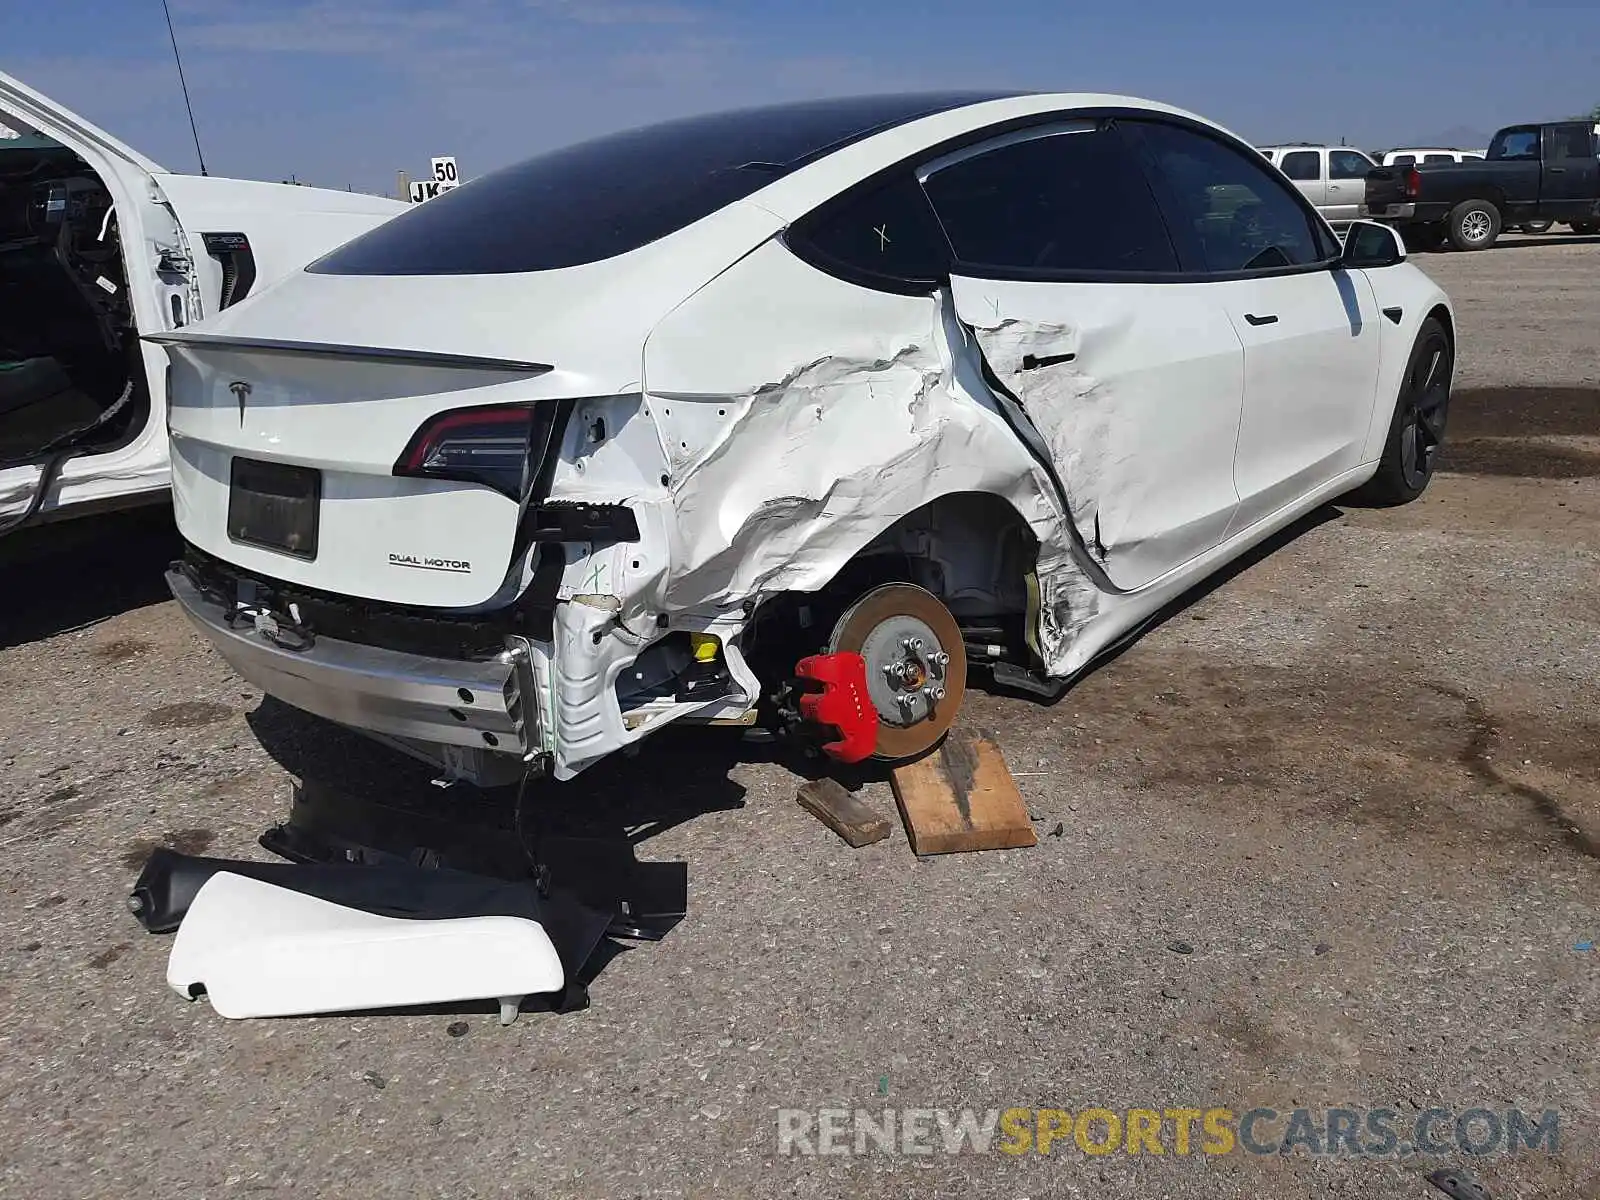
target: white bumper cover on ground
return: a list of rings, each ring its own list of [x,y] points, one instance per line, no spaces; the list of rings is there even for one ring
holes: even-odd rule
[[[192,999],[203,985],[215,1012],[226,1018],[291,1016],[491,999],[500,1001],[502,1023],[510,1023],[523,996],[560,991],[566,981],[562,963],[542,925],[513,915],[431,920],[398,919],[369,913],[235,874],[218,873],[202,886],[181,923],[169,958],[167,983],[182,996]]]

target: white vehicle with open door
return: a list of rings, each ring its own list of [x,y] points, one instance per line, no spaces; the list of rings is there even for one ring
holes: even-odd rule
[[[170,483],[166,420],[168,355],[139,336],[180,329],[222,311],[319,255],[406,209],[394,200],[347,192],[172,173],[8,75],[0,74],[0,534],[34,522],[164,499]]]
[[[1231,133],[1181,110],[1121,96],[993,95],[874,96],[699,117],[584,143],[481,177],[340,248],[236,311],[153,338],[173,352],[173,490],[186,553],[167,578],[187,614],[242,676],[280,700],[381,737],[462,777],[492,784],[543,768],[562,780],[674,722],[776,723],[844,760],[913,758],[935,745],[956,718],[972,667],[1004,685],[1051,694],[1185,590],[1317,505],[1359,489],[1381,504],[1412,500],[1427,484],[1443,432],[1456,336],[1449,302],[1386,226],[1353,221],[1344,242],[1284,175]]]

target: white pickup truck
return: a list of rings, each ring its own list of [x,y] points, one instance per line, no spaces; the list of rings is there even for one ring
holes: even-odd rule
[[[1364,218],[1365,176],[1376,164],[1363,152],[1347,147],[1321,146],[1308,144],[1259,147],[1262,154],[1285,174],[1335,229],[1341,231],[1353,221]]]
[[[232,304],[406,209],[395,200],[350,192],[172,173],[14,78],[0,73],[0,535],[33,522],[162,500],[168,493],[167,353],[140,336],[187,326]]]

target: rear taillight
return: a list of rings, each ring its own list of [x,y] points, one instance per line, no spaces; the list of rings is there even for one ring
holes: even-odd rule
[[[417,431],[393,468],[393,475],[479,483],[521,501],[532,469],[529,450],[538,426],[549,423],[536,410],[549,405],[470,408],[449,411],[433,417]]]
[[[1414,200],[1420,196],[1422,185],[1422,178],[1420,173],[1414,165],[1405,169],[1403,176],[1404,194],[1408,200]]]

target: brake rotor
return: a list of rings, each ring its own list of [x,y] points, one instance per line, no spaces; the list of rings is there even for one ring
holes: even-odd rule
[[[885,760],[911,759],[934,747],[953,725],[964,698],[967,664],[960,629],[943,603],[928,591],[910,584],[885,584],[866,593],[839,618],[828,643],[829,653],[854,652],[866,661],[869,696],[880,720],[874,757]]]

